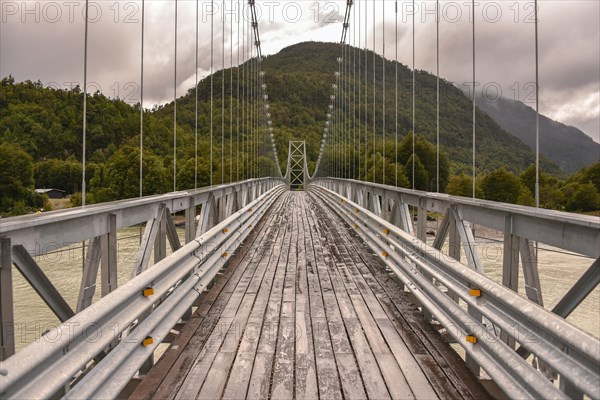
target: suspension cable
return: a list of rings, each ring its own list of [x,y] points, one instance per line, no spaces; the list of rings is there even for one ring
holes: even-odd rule
[[[87,65],[88,43],[88,15],[89,7],[88,0],[86,0],[85,7],[85,17],[84,40],[84,61],[83,106],[82,151],[82,193],[81,197],[82,207],[85,207],[86,203],[86,142],[87,120]]]
[[[536,165],[535,170],[536,170],[535,193],[535,203],[537,209],[540,205],[540,170],[539,166],[540,160],[540,134],[539,111],[539,69],[538,46],[538,1],[534,0],[535,36],[535,82],[536,104]]]
[[[229,182],[233,182],[233,17],[233,0],[230,0],[230,5],[232,12],[231,16],[230,29],[229,41],[230,41],[230,93],[230,101],[229,105],[230,115],[229,121],[230,127],[230,133],[229,138],[230,142],[229,155]]]
[[[398,4],[397,0],[395,2],[395,61],[395,186],[398,187],[398,63],[399,65],[398,58]]]
[[[476,75],[475,40],[475,0],[472,0],[472,8],[473,12],[472,19],[472,54],[473,52],[472,61],[473,61],[472,68],[472,75],[473,73],[472,82],[473,91],[472,108],[472,197],[475,198],[476,192],[476,170],[475,172],[476,164],[476,106],[475,83]]]
[[[352,76],[353,92],[352,96],[353,100],[352,112],[353,130],[352,165],[352,179],[357,179],[356,170],[356,159],[357,139],[357,135],[356,128],[357,130],[356,111],[356,85],[356,33],[356,8],[353,9],[352,28],[353,39],[352,46],[353,59],[352,66]]]
[[[382,1],[382,41],[383,45],[382,54],[383,52],[382,59],[382,141],[383,145],[382,150],[382,184],[385,184],[386,181],[385,176],[385,165],[386,161],[385,159],[386,153],[385,154],[386,125],[386,106],[385,102],[386,96],[385,97],[386,86],[385,81],[386,83],[385,69],[386,71],[385,46],[385,1]]]
[[[365,120],[365,181],[367,180],[368,172],[369,167],[368,166],[368,127],[369,126],[368,119],[368,91],[369,87],[368,82],[368,56],[367,52],[368,48],[368,2],[369,1],[365,0],[365,69]]]
[[[210,59],[210,161],[210,176],[209,181],[210,186],[214,185],[213,184],[213,147],[214,109],[214,52],[214,3],[211,3],[211,33],[210,40],[211,44]]]
[[[358,80],[360,81],[358,84],[358,105],[359,109],[358,116],[358,148],[359,152],[358,157],[358,179],[360,180],[362,176],[361,172],[362,170],[362,154],[361,150],[362,146],[361,143],[362,131],[361,124],[362,120],[361,116],[362,104],[361,105],[362,97],[362,70],[361,62],[362,56],[362,51],[358,50]],[[358,10],[358,48],[361,49],[362,25],[361,10],[360,6],[357,6]]]
[[[237,0],[237,42],[236,46],[237,52],[237,88],[236,107],[237,111],[236,122],[237,131],[236,154],[236,181],[240,181],[240,116],[240,67],[241,69],[240,60],[240,30],[241,8],[240,0]]]
[[[373,59],[373,183],[377,182],[376,181],[376,0],[373,0]]]
[[[195,39],[195,147],[194,188],[197,189],[198,185],[198,52],[198,42],[199,28],[198,30],[199,22],[199,0],[196,0],[196,4]]]
[[[222,34],[221,63],[221,123],[222,121],[221,128],[221,184],[224,184],[225,168],[224,150],[225,144],[225,107],[224,109],[225,101],[225,21],[226,17],[225,12],[225,1],[223,0],[222,3],[222,9],[221,13],[222,23]]]
[[[246,108],[246,96],[247,92],[246,87],[247,84],[246,77],[246,19],[242,11],[242,39],[241,43],[242,49],[242,95],[241,100],[242,104],[241,111],[241,118],[242,132],[244,138],[242,142],[242,156],[243,160],[242,169],[242,173],[243,179],[247,179],[247,174],[246,149],[247,141]]]
[[[415,190],[415,139],[416,135],[415,126],[415,108],[416,104],[415,99],[415,55],[415,15],[416,11],[415,6],[415,0],[413,0],[412,3],[412,189]]]
[[[177,191],[176,184],[176,176],[177,170],[176,166],[177,156],[176,158],[177,144],[176,142],[177,138],[177,73],[177,27],[178,23],[177,19],[178,15],[178,2],[179,1],[175,0],[175,12],[174,35],[174,101],[173,136],[173,191]]]
[[[144,40],[145,6],[145,2],[146,1],[142,0],[141,9],[141,41],[140,84],[140,145],[139,168],[139,197],[143,197],[143,106],[144,74]]]
[[[440,192],[440,75],[439,71],[440,59],[439,26],[440,22],[439,3],[439,0],[436,0],[436,192]]]

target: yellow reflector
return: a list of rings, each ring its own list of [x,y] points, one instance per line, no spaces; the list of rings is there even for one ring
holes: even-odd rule
[[[475,344],[477,343],[477,338],[475,336],[471,335],[467,335],[466,337],[466,341],[470,343]]]
[[[481,295],[481,290],[479,289],[470,289],[470,295],[474,297],[480,297]]]
[[[223,233],[227,233],[228,231],[227,227],[226,229],[225,227],[222,231]]]
[[[388,255],[389,254],[385,251],[384,251],[380,254],[384,257],[387,257]]]
[[[150,345],[153,344],[153,338],[148,336],[142,341],[142,345],[145,347]]]
[[[384,228],[383,231],[383,232],[386,236],[389,232],[389,230]]]
[[[151,287],[146,287],[143,291],[143,296],[150,296],[154,295],[154,289]]]
[[[225,251],[223,254],[223,257],[227,257],[228,255],[227,251],[226,253]]]

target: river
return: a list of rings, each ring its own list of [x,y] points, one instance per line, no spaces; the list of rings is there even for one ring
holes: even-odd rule
[[[43,332],[58,325],[59,321],[15,268],[13,270],[15,326],[15,338],[17,351],[40,337]],[[592,263],[592,259],[542,245],[539,254],[539,273],[546,310],[551,309],[571,286]],[[73,309],[75,309],[81,280],[82,258],[81,244],[77,244],[58,252],[37,257],[36,260],[46,274]],[[118,231],[118,283],[122,284],[130,279],[132,267],[138,253],[140,230],[138,226]],[[596,337],[600,337],[600,288],[597,287],[579,307],[567,318],[570,322]],[[478,240],[478,245],[485,267],[486,276],[498,283],[502,281],[502,243],[490,238]],[[524,293],[523,284],[523,273],[520,269],[519,279],[520,293]],[[98,277],[98,284],[94,301],[100,298],[100,277]],[[179,235],[183,243],[184,230],[178,228]],[[167,244],[168,253],[171,250]]]

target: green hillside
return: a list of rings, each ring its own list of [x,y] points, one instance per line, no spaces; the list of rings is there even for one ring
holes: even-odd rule
[[[70,194],[81,190],[82,93],[78,87],[70,91],[45,88],[38,82],[15,83],[11,76],[0,81],[0,150],[3,154],[1,177],[0,213],[18,214],[44,203],[31,192],[33,188],[58,188]],[[266,129],[262,126],[253,130],[247,128],[251,118],[263,122],[257,98],[237,102],[238,72],[240,76],[240,92],[245,98],[249,88],[257,86],[256,82],[248,79],[251,66],[249,62],[239,67],[214,73],[213,144],[213,162],[210,166],[210,78],[203,79],[198,86],[198,187],[208,185],[212,171],[213,183],[274,174],[275,170]],[[275,135],[283,170],[287,161],[288,140],[306,140],[310,169],[314,166],[318,153],[340,49],[339,44],[308,42],[291,46],[265,58],[263,64]],[[87,170],[88,203],[138,196],[140,107],[95,92],[88,97]],[[469,187],[462,174],[471,172],[471,101],[447,81],[441,81],[441,189],[450,181],[449,191],[460,194],[456,187]],[[144,195],[173,191],[173,102],[144,112]],[[523,142],[505,131],[488,115],[477,111],[477,166],[480,177],[503,168],[518,175],[534,162],[534,154]],[[416,125],[417,151],[415,180],[419,189],[435,190],[435,76],[417,70]],[[177,101],[177,190],[193,188],[195,184],[195,91],[193,87]],[[367,129],[369,154],[372,154],[373,90],[373,53],[351,48],[346,62],[361,61],[361,77],[348,76],[350,86],[362,92],[360,107],[348,110],[360,117],[357,127],[363,157]],[[412,148],[412,73],[406,66],[398,64],[399,81],[398,130],[399,135],[398,184],[409,185]],[[375,55],[376,131],[376,170],[362,168],[360,178],[381,181],[383,116],[382,111],[382,58]],[[386,172],[395,170],[394,148],[395,62],[386,61]],[[544,159],[542,165],[544,171],[551,173],[561,172],[556,165]],[[225,76],[224,129],[222,133],[221,84]],[[331,156],[329,147],[321,171],[326,172]],[[373,159],[361,160],[361,165],[373,166]],[[368,71],[368,86],[364,76],[365,61]],[[345,97],[344,103],[354,104],[354,98]],[[387,172],[386,183],[395,183]],[[225,137],[225,147],[221,148],[221,135]],[[348,147],[348,152],[358,152],[358,148]],[[347,168],[358,175],[358,169]]]
[[[266,57],[264,64],[272,105],[274,126],[278,128],[277,138],[283,145],[292,137],[306,140],[310,159],[316,158],[325,121],[327,107],[338,65],[336,58],[340,53],[340,45],[331,43],[307,42],[287,47],[275,55]],[[472,125],[472,103],[460,90],[443,79],[440,83],[441,100],[440,105],[440,142],[450,161],[453,173],[467,172],[471,169]],[[489,172],[503,166],[517,173],[527,168],[535,159],[534,153],[520,140],[502,129],[490,116],[477,110],[476,119],[478,169],[482,172]],[[366,114],[369,135],[372,135],[373,107],[373,52],[350,48],[349,56],[345,61],[352,72],[349,85],[362,93],[361,108],[353,109],[354,99],[346,97],[351,103],[349,112],[360,116],[362,137],[364,142],[364,124]],[[416,71],[416,133],[423,136],[432,143],[436,141],[436,77],[424,71]],[[412,130],[412,70],[400,63],[398,69],[399,102],[398,107],[398,131],[401,138]],[[386,132],[388,140],[392,140],[395,130],[395,61],[386,61]],[[375,55],[376,133],[380,136],[383,130],[382,97],[382,57]],[[557,165],[545,159],[543,163],[546,171],[559,172]],[[359,59],[361,64],[361,77],[357,77]],[[367,93],[367,110],[365,115],[365,93]],[[366,61],[367,75],[367,86],[364,75]],[[356,66],[356,82],[354,82],[354,70]]]

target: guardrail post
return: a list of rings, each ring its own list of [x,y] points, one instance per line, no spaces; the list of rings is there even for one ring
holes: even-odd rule
[[[538,254],[537,254],[533,244],[529,239],[524,238],[520,238],[520,250],[524,276],[525,286],[525,295],[531,300],[542,306],[543,306],[543,300],[541,286],[538,269]]]
[[[446,210],[443,217],[441,222],[438,227],[435,238],[433,243],[433,247],[441,251],[449,232],[450,222],[450,211]]]
[[[140,246],[137,259],[132,272],[132,277],[136,276],[146,269],[148,264],[149,259],[152,248],[152,243],[155,242],[160,235],[160,226],[166,207],[164,204],[160,204],[155,217],[147,222],[145,227]]]
[[[95,237],[89,242],[83,269],[76,311],[77,313],[90,306],[92,303],[96,288],[97,276],[101,258],[100,237]]]
[[[356,203],[360,206],[364,208],[364,195],[363,190],[362,188],[358,189],[357,187],[356,194]]]
[[[0,360],[5,360],[15,353],[14,326],[13,291],[12,282],[12,265],[11,242],[10,238],[0,237],[0,329]]]
[[[382,217],[382,209],[380,201],[380,196],[373,191],[371,193],[371,207],[372,205],[371,211],[379,217]]]
[[[516,292],[518,292],[518,280],[519,258],[519,237],[512,234],[512,216],[508,215],[505,218],[504,240],[503,253],[503,267],[502,284],[507,287]],[[515,339],[506,332],[502,331],[501,334],[501,340],[514,350],[515,347]]]
[[[102,296],[104,296],[116,289],[118,284],[117,275],[117,241],[116,214],[108,214],[108,233],[101,236],[101,286]]]
[[[215,202],[214,196],[211,194],[206,202],[202,204],[200,222],[198,226],[198,230],[196,235],[197,237],[208,231],[210,229],[215,225],[215,215],[216,211]]]
[[[187,209],[186,207],[185,214],[185,242],[186,244],[194,240],[196,231],[196,208],[194,198],[190,196],[189,201],[189,205]]]
[[[164,225],[166,236],[173,252],[181,248],[181,244],[176,228],[174,221],[168,208],[164,215]]]
[[[427,238],[427,199],[424,197],[420,197],[418,206],[417,215],[417,236],[421,241],[426,242]]]
[[[218,214],[218,218],[217,222],[220,222],[226,219],[226,211],[227,195],[223,192],[222,196],[217,200]]]
[[[167,229],[166,218],[165,212],[166,214],[169,210],[165,210],[160,219],[156,221],[157,226],[157,230],[156,235],[154,246],[154,262],[156,263],[158,262],[166,257],[166,233]]]

